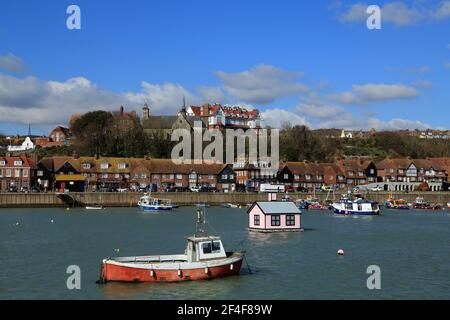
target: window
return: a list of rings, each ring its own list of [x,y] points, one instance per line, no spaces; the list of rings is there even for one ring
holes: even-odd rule
[[[21,160],[17,160],[15,161],[14,162],[14,166],[21,166],[22,165],[22,161]]]
[[[260,215],[255,215],[254,218],[254,224],[255,226],[259,226],[260,224]]]
[[[138,179],[139,175],[140,174],[136,173],[134,175],[134,179]]]
[[[20,169],[15,169],[15,177],[20,177]]]
[[[234,175],[232,174],[230,174],[229,177],[229,179],[234,179]]]
[[[375,174],[375,170],[373,168],[371,169],[370,170],[370,174]]]
[[[222,179],[226,180],[227,178],[228,180],[228,175],[226,174],[222,174]]]
[[[271,225],[274,226],[280,226],[280,215],[272,215],[271,218]]]
[[[0,160],[0,166],[5,166],[6,162],[4,160]]]
[[[211,243],[209,242],[207,243],[203,243],[202,246],[203,252],[204,254],[208,254],[212,252],[212,250]]]
[[[286,226],[294,226],[295,224],[295,215],[286,215]]]
[[[28,177],[28,171],[29,170],[25,169],[23,171],[23,177],[26,178]]]
[[[213,253],[217,253],[221,251],[221,248],[220,241],[213,241],[212,244],[212,251]]]
[[[284,179],[288,179],[288,174],[285,174],[283,175]]]
[[[105,173],[101,175],[101,178],[105,179],[108,178],[108,174],[106,173]]]
[[[43,170],[38,170],[37,172],[37,176],[40,177],[44,176],[43,175]]]
[[[89,163],[83,163],[83,169],[86,169],[87,170],[91,168],[91,164]]]
[[[213,175],[208,175],[208,179],[211,180],[213,180],[215,176]]]
[[[126,163],[122,162],[121,161],[118,165],[118,168],[121,169],[125,169],[126,167]]]
[[[109,165],[109,163],[107,162],[102,162],[101,165],[101,169],[108,169]]]
[[[120,178],[120,174],[115,174],[115,179],[119,179]]]
[[[182,174],[176,174],[176,179],[181,180],[182,178]]]
[[[141,179],[146,179],[147,177],[148,176],[144,173],[141,174]]]

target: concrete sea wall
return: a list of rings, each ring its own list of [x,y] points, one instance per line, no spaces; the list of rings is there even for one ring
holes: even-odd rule
[[[191,193],[152,193],[154,197],[165,199],[169,199],[174,203],[181,205],[186,205],[200,203],[218,204],[229,203],[235,203],[244,204],[259,200],[266,200],[268,196],[264,193]],[[46,207],[69,206],[58,198],[56,193],[0,193],[0,208],[23,207]],[[74,198],[82,204],[87,205],[101,204],[106,207],[129,207],[136,206],[139,199],[142,195],[141,193],[99,193],[70,193]],[[418,192],[404,193],[398,192],[393,195],[411,202],[419,195],[425,198],[427,202],[446,204],[450,199],[450,192]],[[367,194],[367,198],[383,203],[388,196],[387,192],[374,192]],[[305,199],[309,194],[301,193],[288,193],[290,199]],[[324,201],[327,197],[326,193],[318,193],[317,197]],[[336,193],[335,198],[339,199],[342,194]],[[278,194],[279,200],[285,194]]]

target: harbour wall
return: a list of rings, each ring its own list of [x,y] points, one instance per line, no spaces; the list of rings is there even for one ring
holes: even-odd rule
[[[162,199],[170,199],[174,204],[185,205],[191,205],[199,203],[220,204],[228,203],[243,204],[249,203],[256,201],[267,200],[268,196],[266,193],[195,193],[188,192],[184,193],[152,193],[152,196]],[[71,206],[59,199],[56,193],[0,193],[0,208],[41,207],[58,207]],[[141,193],[107,193],[92,192],[88,193],[69,193],[82,205],[96,205],[100,204],[106,207],[131,207],[136,206],[139,199],[143,194]],[[450,199],[450,192],[412,192],[408,193],[400,192],[394,192],[393,194],[397,199],[402,198],[409,202],[413,202],[416,197],[420,196],[430,203],[437,203],[446,204]],[[383,203],[388,196],[388,192],[373,192],[366,195],[366,198]],[[306,193],[288,193],[291,200],[304,199],[310,195]],[[315,196],[321,200],[327,200],[327,193],[319,193]],[[339,199],[342,193],[335,193],[335,199]],[[280,199],[285,195],[280,193],[277,198]],[[330,195],[329,199],[334,200]]]

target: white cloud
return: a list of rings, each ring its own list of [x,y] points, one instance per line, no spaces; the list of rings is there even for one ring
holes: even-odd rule
[[[249,70],[235,73],[231,73],[217,70],[216,74],[221,82],[224,89],[231,97],[248,103],[263,104],[267,104],[273,102],[277,99],[299,94],[308,91],[308,87],[297,81],[302,74],[300,73],[285,71],[270,65],[261,64]]]
[[[390,23],[400,27],[414,25],[422,21],[426,21],[441,20],[450,17],[450,0],[446,0],[440,2],[436,5],[420,1],[413,2],[410,6],[401,1],[396,1],[384,4],[381,8],[381,19],[382,23]],[[366,21],[368,14],[365,12],[369,4],[360,2],[349,6],[347,8],[344,12],[337,13],[339,21],[346,23],[362,22]]]
[[[411,99],[415,98],[420,94],[415,87],[398,84],[394,84],[390,85],[386,84],[367,84],[363,85],[353,85],[351,91],[348,91],[330,96],[336,101],[343,104],[364,104],[372,102],[384,101],[402,99]]]
[[[373,118],[369,118],[367,122],[368,127],[372,127],[378,130],[389,130],[412,129],[417,129],[421,130],[425,129],[432,128],[429,124],[416,120],[411,120],[395,118],[388,121],[383,121],[379,119]]]
[[[200,86],[196,89],[202,98],[203,102],[214,103],[226,103],[227,99],[224,92],[223,91],[220,87],[204,86]]]
[[[0,118],[2,122],[44,124],[66,123],[72,113],[80,113],[101,108],[101,109],[110,110],[117,108],[122,104],[126,105],[129,101],[123,95],[99,89],[84,78],[73,78],[63,82],[49,81],[45,82],[33,77],[29,77],[20,79],[8,76],[0,75]]]
[[[443,1],[440,5],[438,9],[432,12],[432,16],[436,18],[437,19],[442,19],[450,17],[450,1]]]
[[[292,125],[303,125],[310,126],[310,124],[306,121],[305,117],[303,117],[293,112],[282,109],[276,108],[272,109],[268,109],[260,113],[264,122],[263,123],[264,126],[270,126],[276,128],[280,128],[283,124],[288,122]]]
[[[295,109],[295,111],[303,116],[313,118],[322,119],[333,118],[343,114],[346,111],[342,108],[333,106],[320,102],[301,102]]]
[[[161,84],[151,84],[145,81],[141,83],[142,88],[141,92],[136,93],[132,92],[126,94],[125,97],[135,105],[141,105],[147,101],[150,107],[151,114],[173,114],[177,112],[183,104],[183,95],[186,100],[186,104],[194,104],[198,102],[198,98],[182,86],[178,84],[169,83]]]
[[[0,69],[1,69],[12,72],[22,72],[26,70],[26,65],[24,61],[19,57],[16,56],[11,53],[6,54],[8,55],[0,56]]]

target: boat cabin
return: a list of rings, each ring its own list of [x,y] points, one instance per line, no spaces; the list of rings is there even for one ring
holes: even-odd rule
[[[301,231],[301,212],[294,202],[290,201],[258,201],[253,203],[247,212],[249,220],[248,223],[248,228],[250,231],[267,232]]]
[[[191,237],[187,237],[187,243],[186,254],[188,262],[196,262],[213,259],[223,258],[227,257],[227,255],[222,244],[221,238],[217,236],[193,236]]]

